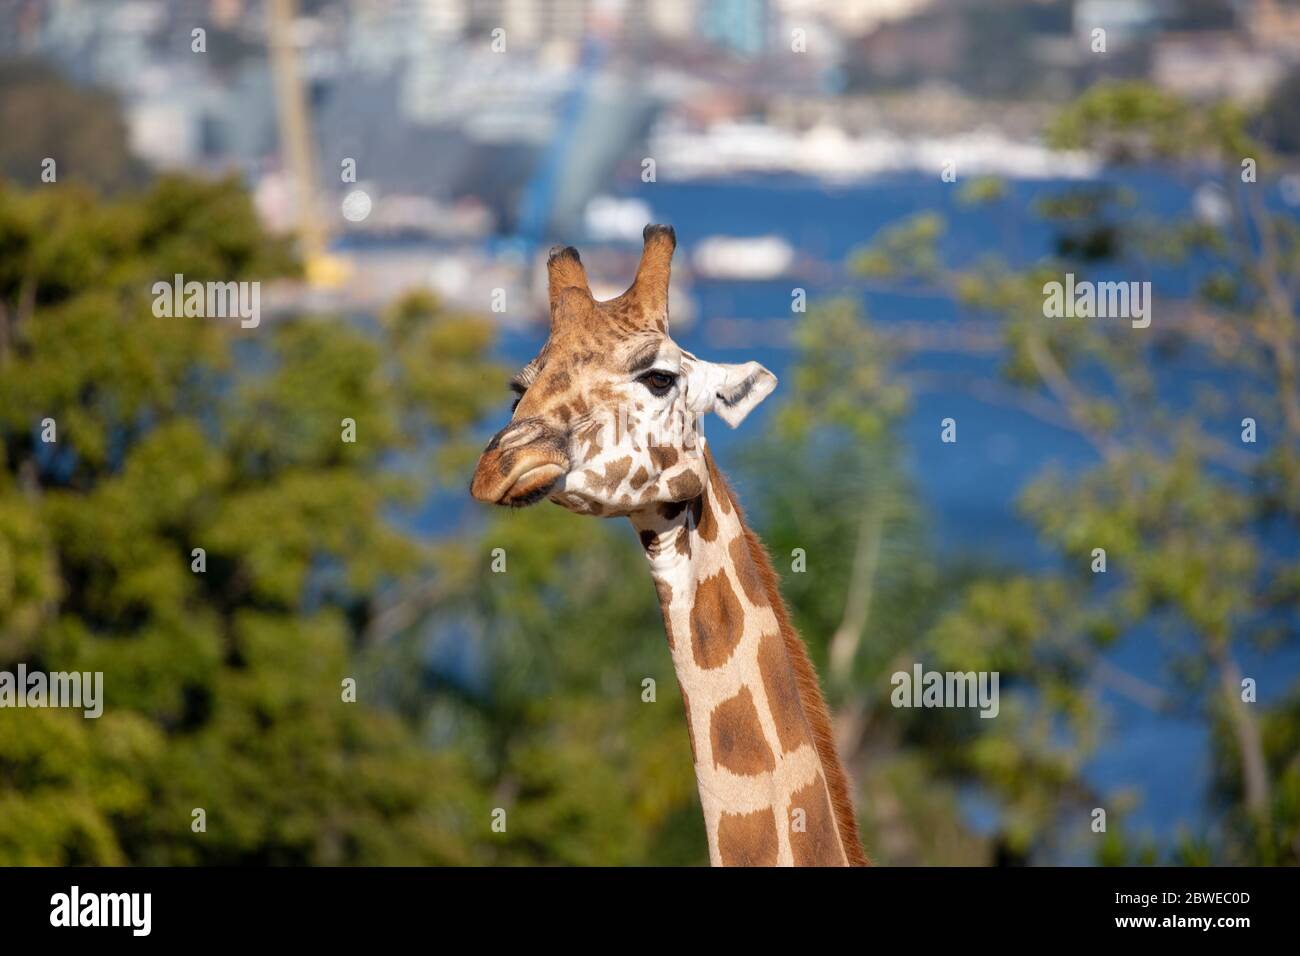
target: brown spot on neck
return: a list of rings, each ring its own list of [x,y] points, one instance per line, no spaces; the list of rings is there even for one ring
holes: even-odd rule
[[[836,836],[836,822],[827,799],[827,789],[819,773],[810,783],[792,794],[790,806],[791,818],[789,822],[791,848],[795,866],[842,866],[846,861]]]
[[[719,855],[723,866],[776,866],[778,846],[775,812],[770,808],[746,814],[723,812],[720,818],[717,837]]]
[[[759,644],[758,655],[759,671],[782,750],[787,753],[793,752],[806,743],[812,743],[812,735],[804,715],[793,671],[783,641],[777,633],[763,634]]]
[[[670,650],[674,648],[675,644],[670,610],[673,594],[671,585],[656,579],[655,584],[656,592],[662,611],[666,635]]]
[[[742,608],[724,571],[720,571],[698,583],[690,616],[693,655],[697,665],[705,670],[720,667],[729,661],[742,636],[744,623]]]
[[[713,542],[718,538],[719,525],[715,512],[715,506],[712,500],[712,495],[706,490],[698,499],[700,503],[696,517],[696,522],[700,537],[707,542]]]
[[[668,490],[674,500],[685,501],[701,495],[704,489],[699,478],[693,471],[684,471],[668,480]]]
[[[750,776],[775,769],[775,759],[765,739],[751,692],[747,686],[742,686],[736,695],[718,704],[710,716],[710,737],[714,764],[741,776]]]
[[[770,598],[750,552],[749,542],[743,534],[732,539],[728,546],[728,551],[740,585],[751,605],[758,607],[768,607],[771,603]]]

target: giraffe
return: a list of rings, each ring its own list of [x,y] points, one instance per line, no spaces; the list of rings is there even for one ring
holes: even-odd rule
[[[578,514],[631,519],[648,561],[685,710],[712,865],[865,865],[846,778],[834,748],[826,705],[802,641],[791,625],[764,547],[749,527],[702,434],[699,419],[712,410],[734,429],[776,386],[776,377],[756,362],[734,365],[705,362],[677,346],[668,334],[668,287],[676,237],[671,226],[648,225],[636,278],[624,295],[598,303],[592,296],[577,249],[552,248],[547,264],[551,326],[546,344],[509,384],[517,396],[510,422],[489,441],[471,481],[471,495],[484,502],[521,508],[548,499]]]

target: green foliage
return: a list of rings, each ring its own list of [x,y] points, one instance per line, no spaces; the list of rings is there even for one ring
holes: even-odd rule
[[[625,524],[592,521],[547,505],[517,513],[495,512],[473,540],[475,573],[464,576],[431,613],[436,629],[482,660],[481,685],[450,672],[444,677],[456,691],[422,702],[426,724],[437,726],[438,740],[473,750],[481,777],[491,781],[494,803],[507,811],[508,827],[489,848],[494,862],[545,864],[703,864],[707,855],[681,701],[664,638],[662,621],[643,555]],[[506,562],[504,574],[491,572],[495,550]],[[654,680],[654,701],[643,700],[644,680]],[[403,640],[419,643],[418,629]],[[401,656],[401,640],[390,653]]]
[[[1096,84],[1060,113],[1048,131],[1048,143],[1059,149],[1089,149],[1121,161],[1153,159],[1179,160],[1206,156],[1235,167],[1243,157],[1260,158],[1263,151],[1247,134],[1247,113],[1238,105],[1227,101],[1196,107],[1173,94],[1146,83],[1114,81]]]
[[[293,271],[285,245],[262,234],[245,192],[234,183],[166,178],[141,195],[107,202],[65,186],[0,195],[0,530],[0,666],[104,672],[105,715],[96,721],[61,710],[0,712],[0,860],[9,863],[466,863],[476,859],[471,835],[488,819],[488,803],[457,752],[429,753],[363,682],[358,705],[342,702],[342,681],[359,673],[354,644],[374,591],[429,566],[427,548],[390,524],[391,513],[417,485],[386,468],[386,456],[409,449],[404,424],[414,422],[449,441],[463,440],[469,413],[450,419],[427,403],[442,358],[429,343],[447,343],[457,374],[493,375],[485,323],[447,317],[429,300],[405,303],[404,344],[422,352],[426,367],[387,361],[393,347],[335,319],[277,319],[250,338],[220,319],[155,318],[151,285],[183,272],[187,279],[264,280]],[[358,421],[358,442],[340,441],[345,416]],[[57,443],[40,441],[44,419],[57,423]],[[207,812],[206,833],[190,829],[194,808]],[[206,572],[190,570],[194,548],[205,549]]]
[[[839,718],[841,753],[863,794],[859,807],[864,838],[874,860],[900,864],[971,864],[989,861],[989,843],[968,828],[957,809],[964,780],[956,758],[973,728],[967,715],[951,718],[936,735],[931,711],[922,719],[890,703],[890,675],[920,659],[930,663],[935,649],[926,638],[965,572],[957,567],[941,575],[914,493],[902,467],[895,427],[907,406],[908,391],[894,367],[893,352],[851,301],[830,299],[811,308],[795,332],[796,353],[772,430],[741,451],[736,484],[777,568],[792,616],[821,675],[828,700]],[[797,570],[795,555],[802,554],[803,570]]]
[[[1294,374],[1298,333],[1294,294],[1300,274],[1296,223],[1267,209],[1259,192],[1267,186],[1241,180],[1242,158],[1264,159],[1247,132],[1253,118],[1232,103],[1197,107],[1142,84],[1099,84],[1062,112],[1049,137],[1058,148],[1089,148],[1117,161],[1158,158],[1218,172],[1228,210],[1226,221],[1149,219],[1136,211],[1135,196],[1106,185],[1074,187],[1040,202],[1037,211],[1059,229],[1055,256],[1016,270],[992,258],[961,269],[947,268],[937,259],[934,227],[917,234],[915,217],[887,230],[852,262],[859,274],[907,276],[920,261],[936,286],[1003,331],[1003,378],[1016,389],[1027,412],[1080,433],[1096,448],[1097,464],[1072,475],[1048,470],[1021,492],[1022,510],[1062,566],[1034,576],[980,576],[931,632],[936,652],[956,669],[989,668],[1003,672],[1005,714],[974,738],[956,765],[998,796],[1005,842],[1017,854],[1032,854],[1071,830],[1055,822],[1072,803],[1071,820],[1086,806],[1078,769],[1096,745],[1103,718],[1092,682],[1153,708],[1194,713],[1214,728],[1219,827],[1208,836],[1186,837],[1171,852],[1181,862],[1295,862],[1294,701],[1270,709],[1241,703],[1237,650],[1243,643],[1294,642],[1300,560],[1294,548],[1300,517],[1300,387]],[[1094,264],[1120,265],[1129,276],[1161,263],[1188,264],[1195,257],[1204,277],[1195,303],[1157,301],[1160,315],[1150,329],[1044,317],[1045,284],[1073,271],[1080,280]],[[1122,637],[1156,630],[1170,639],[1167,672],[1182,679],[1171,696],[1119,671],[1100,655]],[[1229,374],[1234,394],[1207,383],[1190,408],[1157,385],[1157,367],[1180,356]],[[1116,795],[1107,798],[1118,824],[1095,854],[1102,862],[1150,861],[1159,852],[1150,841],[1124,831]],[[1262,454],[1246,453],[1237,434],[1241,408],[1270,439]],[[1106,574],[1091,568],[1098,547],[1106,550]]]
[[[906,403],[906,392],[889,378],[889,350],[877,332],[862,322],[854,304],[846,300],[834,300],[820,305],[793,331],[793,344],[799,352],[799,361],[792,367],[777,422],[785,439],[807,438],[814,427],[825,426],[844,430],[853,439],[871,439],[883,436],[889,423],[901,413]]]
[[[974,206],[997,203],[1008,197],[1008,187],[1006,181],[996,176],[986,175],[964,181],[959,191],[959,200],[963,205]]]
[[[850,270],[868,278],[892,278],[906,280],[933,280],[937,278],[940,264],[936,243],[945,230],[945,223],[940,215],[930,212],[918,214],[883,230],[870,245],[855,252],[850,258]]]

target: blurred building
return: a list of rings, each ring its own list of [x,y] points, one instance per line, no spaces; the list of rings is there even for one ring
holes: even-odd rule
[[[912,17],[933,5],[935,0],[779,0],[779,6],[787,19],[813,17],[821,19],[845,35],[854,36],[868,33],[885,23]]]
[[[904,82],[928,75],[941,75],[950,70],[960,55],[963,39],[961,26],[957,18],[934,11],[882,23],[861,41],[857,49],[857,56],[868,66],[873,77],[885,82]]]
[[[312,119],[322,193],[331,210],[351,185],[340,181],[340,162],[353,159],[375,206],[369,224],[344,226],[352,233],[371,228],[436,230],[449,209],[472,210],[473,233],[490,221],[505,235],[577,229],[592,196],[609,190],[611,176],[636,176],[651,143],[680,145],[660,176],[706,167],[726,172],[747,165],[849,177],[880,166],[860,134],[953,136],[977,113],[1016,141],[1033,135],[1034,107],[1106,75],[1147,78],[1187,96],[1258,97],[1300,58],[1300,0],[1239,0],[1227,16],[1168,19],[1174,5],[1156,0],[1055,0],[999,3],[995,0],[301,0],[293,28]],[[283,169],[266,43],[267,0],[9,0],[0,3],[0,50],[46,58],[78,82],[108,87],[119,95],[135,151],[155,167],[242,171],[254,187],[269,177],[268,196]],[[1104,27],[1114,57],[1090,54],[1091,30]],[[1005,100],[995,117],[970,108],[981,96]],[[198,25],[208,30],[206,53],[190,50],[190,33]],[[790,56],[794,29],[803,30],[807,55]]]
[[[1260,48],[1300,55],[1300,2],[1296,0],[1248,0],[1242,7],[1241,17],[1251,38]]]
[[[771,29],[771,12],[767,0],[715,0],[701,5],[699,13],[698,28],[701,37],[717,47],[743,57],[757,57],[767,50]]]
[[[647,0],[643,8],[646,23],[649,29],[660,38],[672,41],[688,40],[693,38],[696,24],[697,6],[695,0]]]
[[[469,5],[468,21],[471,30],[488,42],[494,29],[503,29],[507,48],[534,49],[550,46],[578,48],[588,27],[595,0],[477,0]]]
[[[1286,72],[1286,64],[1282,58],[1258,47],[1243,36],[1223,31],[1198,31],[1193,33],[1164,35],[1155,40],[1152,52],[1152,79],[1159,85],[1183,96],[1195,99],[1212,99],[1226,96],[1238,100],[1262,99]]]
[[[1107,52],[1120,49],[1150,34],[1158,27],[1160,11],[1152,0],[1076,0],[1073,10],[1073,17],[1076,36],[1085,47],[1091,43],[1093,30],[1100,28],[1105,30]]]

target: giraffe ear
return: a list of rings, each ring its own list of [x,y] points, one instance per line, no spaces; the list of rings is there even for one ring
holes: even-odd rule
[[[775,389],[777,382],[775,375],[755,361],[738,365],[734,364],[702,363],[702,384],[703,400],[708,406],[701,411],[713,410],[732,428],[737,427],[757,405]]]

